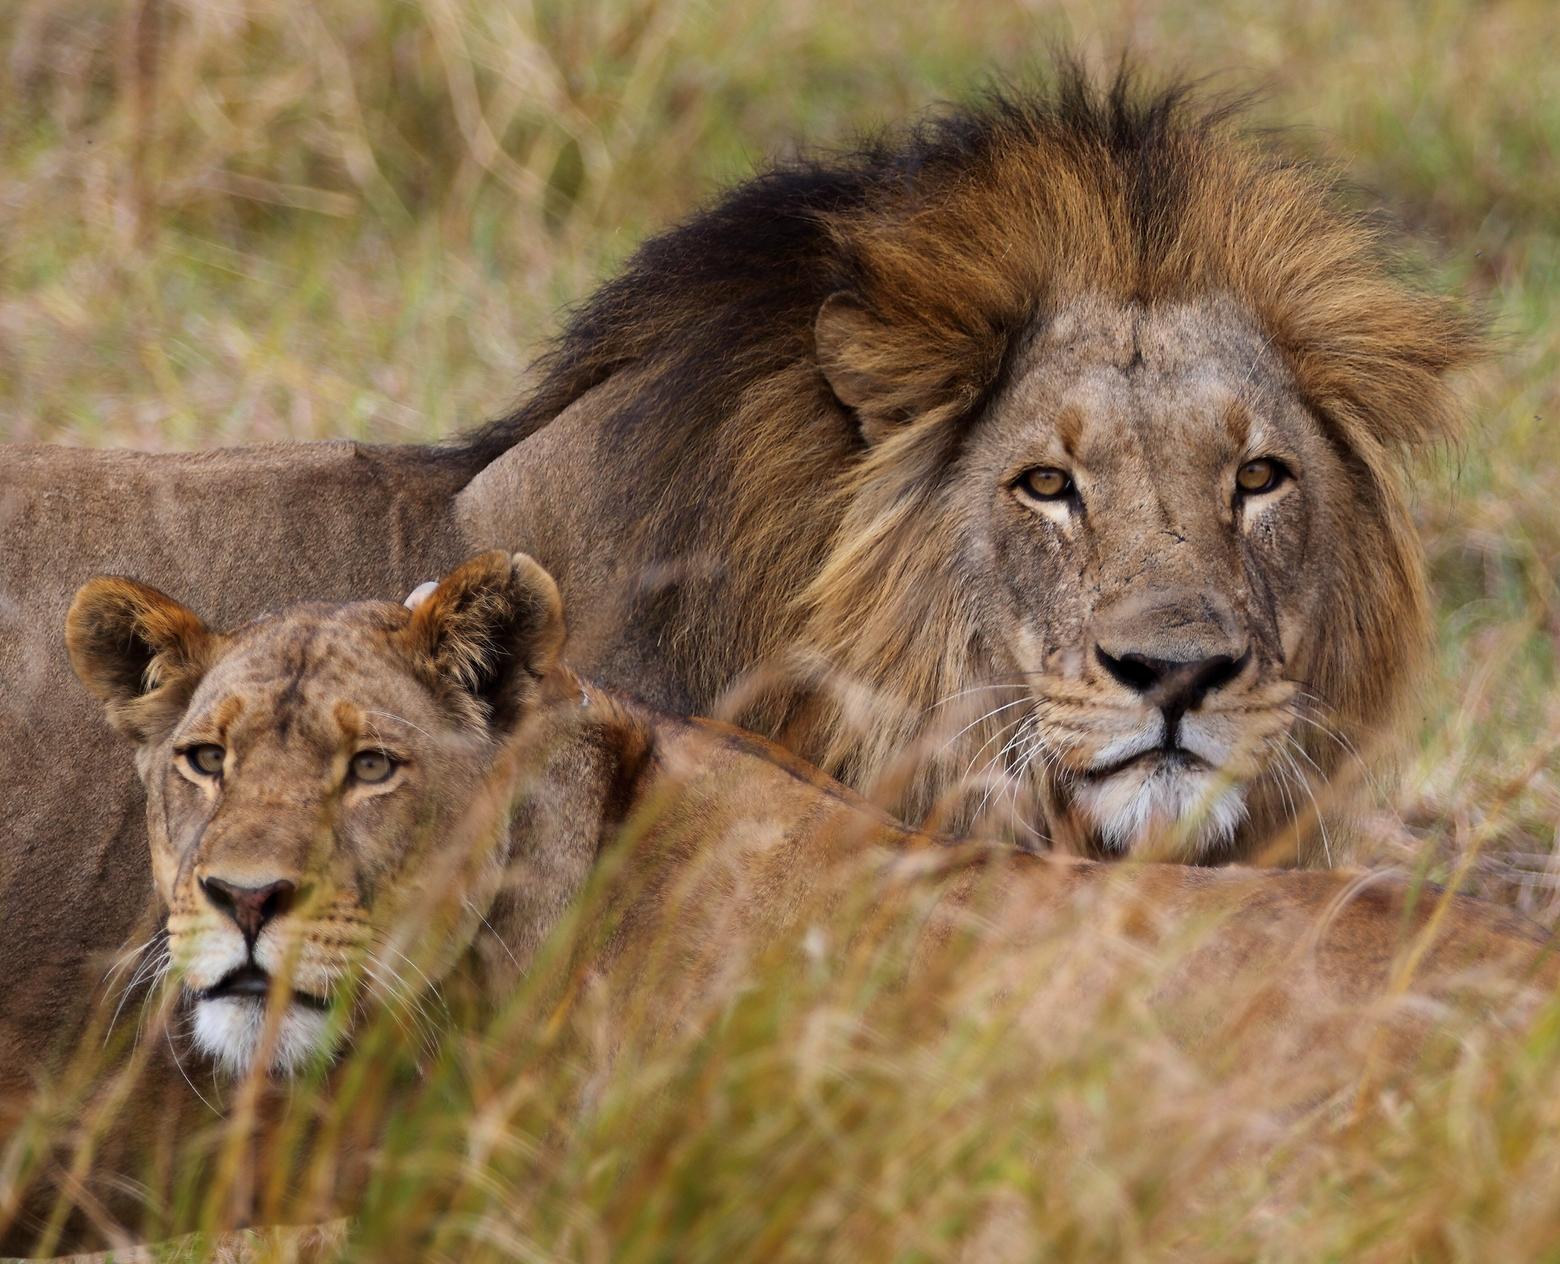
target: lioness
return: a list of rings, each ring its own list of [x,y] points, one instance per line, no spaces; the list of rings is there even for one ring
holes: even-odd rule
[[[20,1093],[40,1055],[74,1040],[79,1010],[150,893],[142,880],[140,792],[106,748],[100,719],[78,704],[54,629],[73,591],[90,575],[116,569],[174,585],[224,620],[282,596],[363,597],[441,570],[478,547],[526,548],[555,574],[571,605],[571,661],[601,683],[678,712],[726,712],[906,816],[1109,856],[1167,846],[1176,859],[1247,857],[1300,816],[1304,859],[1321,856],[1311,796],[1387,725],[1427,634],[1423,568],[1401,488],[1411,454],[1455,428],[1451,375],[1480,353],[1477,322],[1398,276],[1372,233],[1310,168],[1280,158],[1180,91],[1140,93],[1126,78],[1102,91],[1069,72],[1055,91],[977,103],[858,153],[772,168],[648,245],[569,324],[515,413],[451,450],[308,447],[170,457],[32,449],[0,459],[0,814],[10,827],[0,865],[0,1088]]]
[[[937,895],[920,933],[923,961],[980,917],[981,937],[1015,952],[1065,919],[1111,913],[1120,933],[1146,944],[1193,926],[1156,998],[1191,1037],[1294,1052],[1387,989],[1403,948],[1415,955],[1414,992],[1447,994],[1470,967],[1551,988],[1558,974],[1534,928],[1486,904],[1349,873],[1105,865],[929,836],[895,822],[855,793],[760,738],[713,721],[672,719],[593,684],[563,663],[564,621],[557,585],[530,557],[494,551],[469,559],[419,601],[297,606],[222,634],[166,594],[125,578],[96,579],[78,593],[66,621],[70,660],[118,733],[131,741],[146,794],[152,871],[164,908],[165,950],[191,1021],[169,1031],[191,1059],[239,1078],[256,1069],[282,1076],[333,1052],[350,1029],[329,1015],[364,974],[377,995],[442,980],[460,958],[499,1002],[606,856],[617,864],[590,968],[610,982],[617,1004],[665,988],[665,1022],[677,1021],[716,977],[811,921],[829,925],[833,907],[866,888],[876,918],[931,886]]]

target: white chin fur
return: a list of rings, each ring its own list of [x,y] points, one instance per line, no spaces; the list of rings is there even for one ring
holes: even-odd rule
[[[257,1056],[266,1029],[265,1006],[255,998],[223,997],[198,1001],[195,1008],[193,1033],[196,1046],[223,1070],[238,1078],[248,1073]],[[291,1075],[314,1057],[331,1053],[335,1044],[327,1014],[298,1004],[290,1004],[282,1017],[271,1046],[269,1070],[276,1075]]]
[[[1107,849],[1128,854],[1145,842],[1175,843],[1179,858],[1194,859],[1229,841],[1247,813],[1243,789],[1206,772],[1160,767],[1145,769],[1130,767],[1113,776],[1079,785],[1074,797]]]

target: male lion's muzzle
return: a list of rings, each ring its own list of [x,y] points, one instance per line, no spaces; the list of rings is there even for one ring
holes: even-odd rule
[[[1128,851],[1154,830],[1172,830],[1201,843],[1194,851],[1226,841],[1246,815],[1244,783],[1260,769],[1262,749],[1281,713],[1282,697],[1262,686],[1262,663],[1275,661],[1276,638],[1263,638],[1245,629],[1231,602],[1214,593],[1182,588],[1140,590],[1107,605],[1093,619],[1091,668],[1108,700],[1099,708],[1093,725],[1095,740],[1083,754],[1075,796],[1108,849]]]

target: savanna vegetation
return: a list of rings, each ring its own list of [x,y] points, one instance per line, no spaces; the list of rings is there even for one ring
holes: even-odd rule
[[[1439,648],[1400,768],[1369,752],[1372,809],[1351,845],[1357,859],[1471,887],[1551,925],[1560,917],[1560,523],[1560,77],[1551,6],[1543,0],[1027,2],[992,0],[896,7],[856,0],[582,0],[222,0],[11,0],[0,15],[0,435],[6,440],[165,448],[342,435],[393,441],[448,436],[509,403],[562,307],[582,297],[643,237],[777,152],[843,142],[1003,75],[1022,80],[1062,41],[1102,67],[1128,48],[1153,72],[1210,75],[1212,90],[1258,90],[1251,117],[1284,130],[1279,142],[1339,165],[1352,193],[1415,237],[1424,267],[1486,308],[1500,354],[1470,387],[1475,427],[1422,471],[1417,500],[1439,605]],[[1417,1076],[1382,1079],[1367,1058],[1321,1103],[1274,1091],[1283,1070],[1190,1058],[1142,1003],[1154,966],[1141,962],[1085,1011],[1059,1010],[1045,1031],[1017,1030],[1013,998],[971,973],[924,997],[892,987],[895,942],[848,949],[822,934],[773,947],[693,1029],[615,1059],[599,1001],[571,972],[566,936],[502,1013],[452,1024],[459,997],[424,997],[366,1034],[333,1102],[319,1104],[328,1138],[384,1127],[346,1260],[1560,1260],[1560,1008],[1514,1037],[1477,1023],[1453,1025]],[[169,1140],[145,1227],[226,1228],[241,1167],[218,1129]],[[0,1210],[53,1136],[92,1135],[66,1083],[0,1149]],[[327,1184],[328,1145],[273,1155],[273,1205]],[[1035,959],[1035,994],[1063,986],[1087,949],[1065,939]]]

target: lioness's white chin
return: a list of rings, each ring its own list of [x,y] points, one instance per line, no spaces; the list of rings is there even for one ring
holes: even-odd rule
[[[334,1053],[339,1035],[332,1031],[328,1014],[318,1008],[296,1002],[288,1003],[273,1034],[267,1032],[266,1009],[263,998],[247,996],[200,998],[194,1008],[193,1036],[196,1046],[222,1070],[237,1078],[246,1075],[254,1064],[265,1041],[270,1040],[268,1071],[281,1077],[295,1073],[313,1059]]]
[[[1210,768],[1140,762],[1101,778],[1086,780],[1078,784],[1073,798],[1105,848],[1124,855],[1148,848],[1158,858],[1196,861],[1229,842],[1247,814],[1245,790]]]

